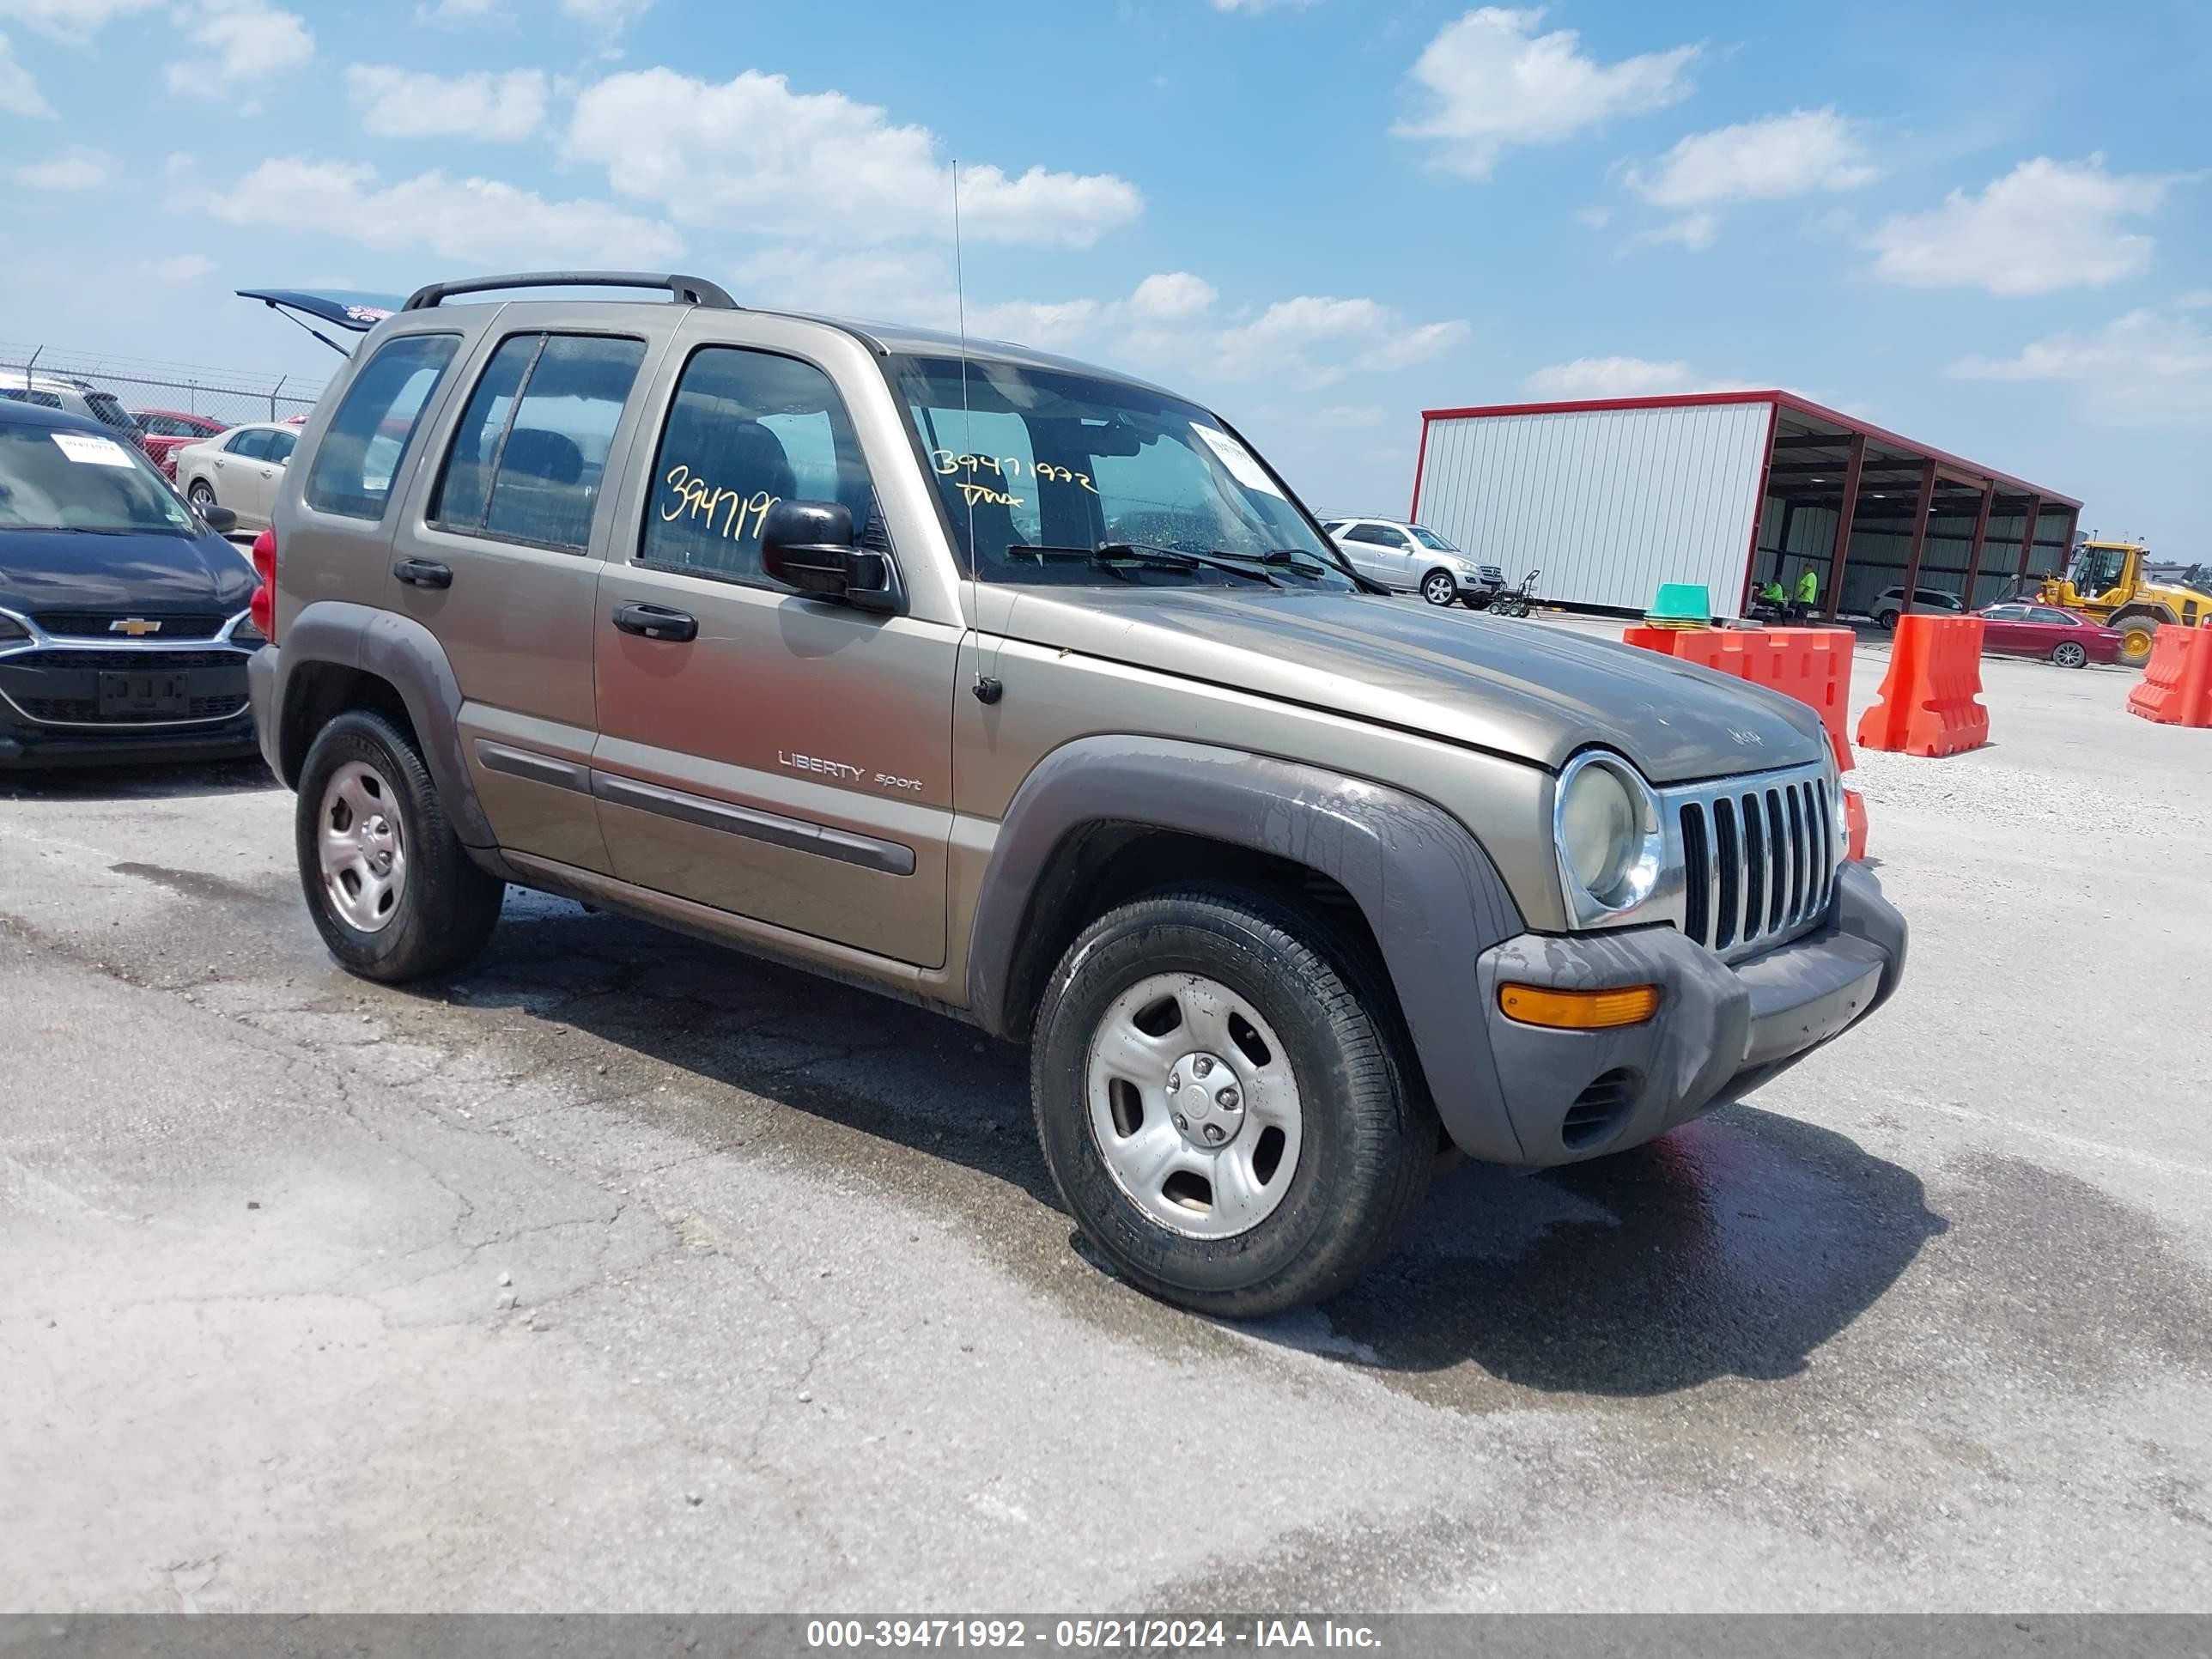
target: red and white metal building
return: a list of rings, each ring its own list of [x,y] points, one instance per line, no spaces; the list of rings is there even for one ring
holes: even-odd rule
[[[1705,393],[1425,410],[1411,515],[1508,574],[1540,568],[1536,591],[1547,602],[1641,614],[1662,581],[1703,584],[1719,617],[1741,617],[1754,588],[1776,577],[1790,590],[1808,564],[1818,573],[1822,613],[1865,612],[1883,588],[1943,589],[1975,607],[1991,602],[2021,578],[2060,570],[2075,541],[2081,501],[2056,490],[1902,436],[1783,390]]]

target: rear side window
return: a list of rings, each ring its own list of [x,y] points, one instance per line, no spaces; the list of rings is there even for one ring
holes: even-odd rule
[[[1401,550],[1407,544],[1404,537],[1394,529],[1379,525],[1362,524],[1349,531],[1347,539]]]
[[[266,459],[279,465],[288,463],[295,448],[297,439],[296,434],[288,431],[277,431],[270,434]]]
[[[248,459],[264,458],[267,455],[271,434],[265,429],[252,428],[235,434],[224,446],[224,452]]]
[[[349,386],[316,451],[304,494],[307,505],[319,512],[371,520],[380,520],[422,412],[456,352],[459,335],[404,336],[382,346]]]
[[[532,334],[502,341],[472,393],[454,436],[428,518],[442,528],[580,553],[586,549],[611,445],[643,358],[644,343],[632,338]]]
[[[874,513],[873,490],[842,400],[826,373],[797,360],[738,347],[701,349],[684,367],[655,459],[638,560],[642,563],[765,584],[760,562],[759,532],[770,507],[784,498],[835,501],[851,510],[856,531],[864,531]]]

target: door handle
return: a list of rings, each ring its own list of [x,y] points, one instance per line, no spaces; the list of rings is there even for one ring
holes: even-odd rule
[[[629,603],[617,606],[612,614],[613,624],[621,632],[645,638],[675,642],[686,642],[696,639],[698,631],[696,620],[689,614],[652,604]]]
[[[422,588],[445,589],[452,586],[453,573],[449,566],[441,562],[414,557],[404,557],[393,562],[392,574],[404,584]]]

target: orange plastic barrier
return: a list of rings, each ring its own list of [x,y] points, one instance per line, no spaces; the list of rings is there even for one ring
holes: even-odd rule
[[[2212,627],[2185,628],[2165,623],[2155,630],[2154,649],[2141,683],[2130,690],[2127,702],[2128,713],[2157,723],[2199,727],[2212,726]]]
[[[1847,858],[1852,860],[1863,860],[1865,856],[1869,834],[1869,818],[1863,798],[1858,791],[1848,789],[1843,792],[1848,837]]]
[[[1977,701],[1981,691],[1980,654],[1984,623],[1978,616],[1911,614],[1900,617],[1896,628],[1890,665],[1876,702],[1861,718],[1856,738],[1862,746],[1924,757],[1942,757],[1978,748],[1988,741],[1989,712]]]

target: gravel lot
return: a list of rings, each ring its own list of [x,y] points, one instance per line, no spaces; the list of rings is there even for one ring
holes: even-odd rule
[[[1917,930],[1905,990],[1878,1020],[1758,1095],[1633,1155],[1532,1179],[1467,1167],[1440,1180],[1416,1242],[1364,1285],[1314,1315],[1231,1329],[1146,1301],[1074,1251],[1028,1132],[1024,1057],[947,1021],[519,891],[489,958],[456,984],[415,994],[368,988],[330,966],[299,902],[286,795],[254,768],[0,781],[0,1609],[1191,1611],[1233,1604],[1329,1607],[2212,1609],[2212,1126],[2205,1073],[2212,1045],[2212,737],[2126,718],[2127,673],[1990,662],[1994,745],[1947,762],[1863,757],[1879,872]],[[1873,646],[1857,665],[1863,706],[1883,665]]]

